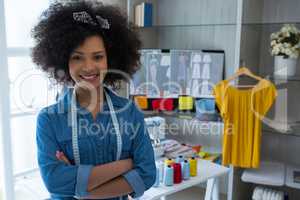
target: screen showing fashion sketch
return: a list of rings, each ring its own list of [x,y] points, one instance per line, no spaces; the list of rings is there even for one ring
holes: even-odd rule
[[[159,49],[145,49],[140,51],[141,55],[141,68],[133,75],[133,83],[131,86],[130,94],[135,95],[140,94],[144,94],[150,97],[173,97],[177,97],[180,95],[190,95],[196,97],[208,97],[212,96],[212,90],[214,85],[223,79],[224,57],[224,52],[204,52],[200,50],[170,50],[169,53],[163,52]]]
[[[145,95],[147,92],[147,87],[145,83],[146,77],[146,55],[149,50],[140,50],[140,69],[134,74],[132,78],[132,82],[130,84],[130,94],[132,94]]]
[[[145,56],[146,60],[146,74],[147,96],[150,97],[160,97],[164,92],[168,90],[168,85],[170,78],[170,54],[161,52],[161,51],[154,50],[152,51],[147,51]]]
[[[173,87],[170,87],[170,93],[179,95],[188,93],[186,89],[187,89],[187,85],[188,75],[190,72],[190,60],[192,52],[191,50],[171,50],[171,74],[170,85]]]
[[[162,53],[161,56],[160,66],[158,70],[158,75],[157,77],[159,89],[162,91],[164,96],[169,96],[170,92],[170,87],[171,87],[169,83],[170,83],[171,75],[171,58],[170,53]]]
[[[141,65],[139,70],[134,74],[132,80],[132,84],[130,84],[130,94],[138,95],[139,94],[151,96],[159,96],[160,92],[159,93],[158,78],[157,80],[158,69],[159,63],[161,59],[161,50],[159,49],[143,49],[139,51],[141,55],[140,60]]]
[[[215,84],[223,79],[224,54],[225,53],[216,53],[197,51],[193,51],[191,56],[191,60],[190,64],[191,68],[188,80],[187,86],[190,93],[189,95],[196,97],[200,97],[211,96],[212,94],[213,87]]]
[[[147,86],[147,96],[153,97],[160,96],[159,78],[158,73],[159,75],[159,70],[161,58],[161,53],[159,52],[154,51],[152,52],[148,52],[146,55],[146,72],[147,76],[146,80]]]

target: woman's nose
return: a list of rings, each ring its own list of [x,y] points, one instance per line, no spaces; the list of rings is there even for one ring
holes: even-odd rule
[[[84,69],[88,70],[93,69],[97,68],[96,67],[94,62],[92,62],[94,61],[90,59],[86,59],[84,63]]]

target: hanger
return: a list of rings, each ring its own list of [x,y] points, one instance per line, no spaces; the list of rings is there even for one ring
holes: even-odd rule
[[[262,78],[252,73],[249,69],[245,67],[240,67],[242,68],[239,68],[235,74],[227,79],[228,82],[230,82],[238,77],[242,75],[246,75],[256,80],[260,81],[264,78]],[[254,85],[236,85],[239,87],[254,87]]]

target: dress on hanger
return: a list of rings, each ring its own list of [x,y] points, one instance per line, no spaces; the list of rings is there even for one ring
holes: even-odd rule
[[[201,78],[205,80],[209,80],[211,79],[210,74],[211,64],[212,60],[210,55],[209,54],[205,54],[203,57],[203,68],[201,76]]]
[[[192,66],[191,84],[191,94],[194,96],[198,96],[200,95],[201,77],[201,66],[202,58],[200,54],[201,53],[197,53],[192,56],[192,62],[191,60]]]
[[[177,81],[180,83],[185,83],[187,78],[187,66],[188,68],[187,61],[187,56],[184,54],[180,54],[178,58],[178,66]]]
[[[223,143],[223,150],[222,161],[223,165],[231,164],[234,166],[248,168],[258,168],[260,160],[261,129],[261,121],[273,103],[277,95],[276,89],[273,83],[265,79],[261,79],[253,88],[247,89],[236,88],[236,87],[230,85],[229,81],[225,80],[218,83],[214,88],[214,92],[216,103],[219,109],[224,122]]]

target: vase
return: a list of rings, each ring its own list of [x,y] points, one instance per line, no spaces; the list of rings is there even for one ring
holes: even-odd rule
[[[294,76],[296,72],[297,60],[298,59],[292,58],[284,58],[284,56],[275,56],[274,65],[274,76],[281,77],[287,77]]]

